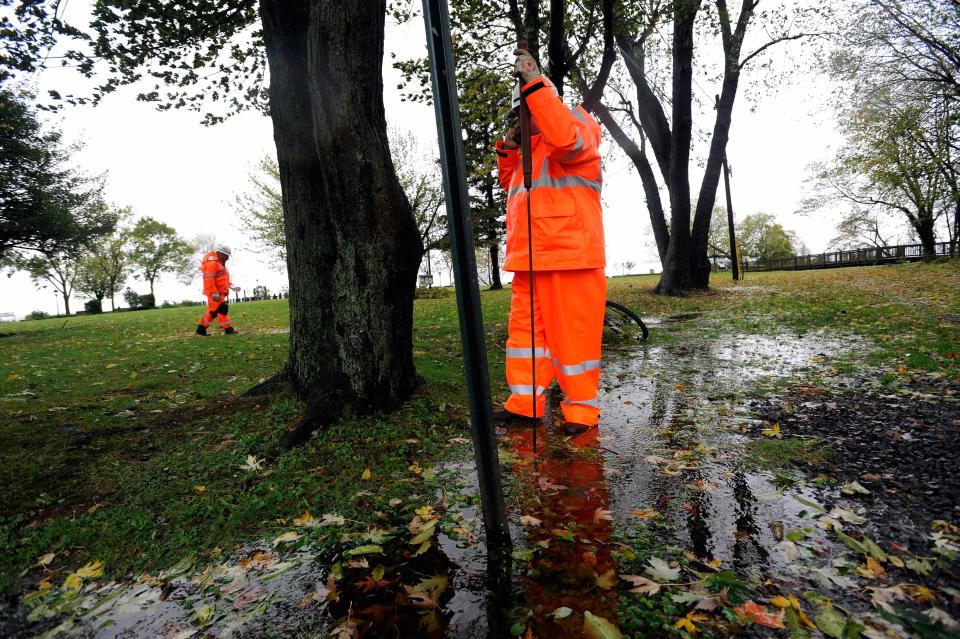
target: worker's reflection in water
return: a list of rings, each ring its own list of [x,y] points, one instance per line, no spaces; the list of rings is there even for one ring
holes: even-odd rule
[[[526,548],[534,550],[525,581],[525,606],[534,612],[531,620],[533,635],[537,637],[582,637],[584,610],[615,622],[616,576],[612,555],[612,526],[609,516],[609,496],[605,482],[598,430],[592,429],[575,437],[565,438],[549,427],[549,440],[542,425],[537,437],[537,452],[533,447],[533,432],[531,428],[510,428],[507,434],[519,459],[513,468],[521,484],[520,506],[523,514],[540,520],[540,524],[525,526],[528,536],[524,544]],[[574,613],[564,619],[556,620],[549,614],[562,607],[569,607]]]

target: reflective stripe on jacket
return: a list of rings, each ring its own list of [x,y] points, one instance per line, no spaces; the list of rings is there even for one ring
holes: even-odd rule
[[[599,124],[580,105],[569,110],[550,88],[548,78],[539,78],[521,88],[540,133],[532,137],[533,182],[530,194],[533,235],[533,270],[562,270],[606,267],[600,193],[602,182],[599,148],[601,133]],[[524,271],[528,269],[527,199],[519,150],[507,150],[499,140],[496,146],[500,184],[508,194],[506,224],[506,257],[504,269],[508,271]]]
[[[203,295],[210,296],[215,293],[219,293],[224,300],[229,295],[230,283],[229,274],[224,264],[220,262],[216,251],[211,251],[202,258],[201,269],[203,280]]]

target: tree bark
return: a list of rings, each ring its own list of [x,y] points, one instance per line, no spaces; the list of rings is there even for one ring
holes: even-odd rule
[[[290,356],[285,372],[295,392],[306,402],[306,417],[286,434],[286,445],[301,443],[313,430],[344,416],[393,408],[410,395],[417,383],[412,350],[412,314],[417,271],[423,250],[411,208],[397,179],[388,146],[383,101],[382,68],[386,0],[341,3],[335,0],[261,0],[260,6],[270,75],[270,103],[282,190],[290,288]]]
[[[550,0],[548,56],[548,76],[562,98],[564,94],[564,80],[567,70],[564,26],[565,18],[565,0]]]
[[[924,260],[933,260],[936,256],[936,244],[934,222],[934,217],[932,212],[926,211],[920,213],[914,226],[923,248],[923,254]]]
[[[668,184],[673,185],[670,189],[671,215],[670,242],[661,278],[654,292],[670,295],[679,295],[691,286],[690,259],[691,242],[690,227],[689,159],[692,134],[692,86],[693,36],[697,5],[696,0],[678,0],[674,7],[672,118],[673,125],[670,140]]]
[[[70,301],[69,303],[70,298],[69,294],[65,293],[60,293],[64,301],[64,314],[68,316],[71,315],[70,308]]]

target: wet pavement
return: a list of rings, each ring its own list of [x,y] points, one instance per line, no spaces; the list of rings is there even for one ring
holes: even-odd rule
[[[523,635],[558,638],[583,636],[587,613],[616,623],[624,556],[630,553],[630,530],[652,519],[660,523],[659,545],[697,565],[733,571],[744,583],[772,594],[815,589],[841,601],[855,584],[849,547],[822,519],[827,518],[858,537],[873,516],[854,495],[844,495],[838,485],[804,483],[802,473],[764,471],[744,460],[750,440],[783,436],[769,421],[761,424],[755,402],[822,375],[834,375],[834,383],[847,383],[831,366],[831,357],[854,355],[865,343],[832,335],[725,335],[694,315],[650,321],[652,337],[646,344],[608,349],[601,384],[601,429],[570,439],[557,430],[559,392],[552,388],[549,417],[536,431],[515,427],[498,433],[515,547],[511,559],[487,565],[476,508],[465,502],[476,487],[470,463],[446,466],[453,474],[443,505],[455,515],[460,534],[439,533],[437,548],[397,569],[397,581],[352,588],[344,577],[336,602],[328,595],[339,587],[331,577],[331,562],[304,552],[286,554],[269,544],[248,547],[243,553],[201,573],[187,571],[160,581],[87,587],[70,604],[65,622],[54,605],[46,607],[64,635],[105,637],[159,636],[168,638],[266,636],[407,636],[472,638]],[[659,583],[675,569],[665,563],[655,576]],[[351,567],[368,573],[377,564],[373,561]],[[402,583],[421,578],[420,586],[399,588]]]

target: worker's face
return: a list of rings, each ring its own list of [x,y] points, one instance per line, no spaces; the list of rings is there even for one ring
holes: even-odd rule
[[[218,252],[217,254],[219,259],[222,263],[226,263],[229,259],[229,255],[222,253]]]
[[[513,109],[508,113],[507,120],[508,129],[515,126],[519,126],[520,122],[519,113],[519,107],[514,109]],[[536,135],[540,134],[540,130],[535,120],[531,116],[531,135]],[[520,143],[519,138],[516,143]]]

